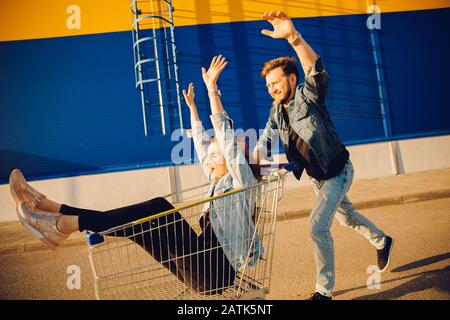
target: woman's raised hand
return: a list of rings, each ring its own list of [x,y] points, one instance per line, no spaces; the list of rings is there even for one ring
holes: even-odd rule
[[[208,70],[205,69],[207,68],[202,67],[202,73],[203,79],[208,90],[209,91],[217,90],[217,81],[221,72],[222,72],[228,63],[225,58],[221,55],[217,56],[214,56],[211,62],[210,66]]]
[[[189,83],[187,94],[185,89],[182,90],[186,103],[190,109],[195,108],[196,108],[194,99],[195,97],[195,89],[193,83]]]

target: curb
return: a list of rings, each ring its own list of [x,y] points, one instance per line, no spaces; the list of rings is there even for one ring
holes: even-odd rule
[[[407,195],[394,197],[389,197],[381,199],[366,201],[362,201],[353,203],[354,209],[365,209],[381,207],[385,206],[398,205],[418,202],[441,199],[446,198],[450,198],[450,189],[444,189],[431,192],[426,192]],[[277,216],[277,221],[281,221],[294,219],[308,217],[311,211],[311,207],[307,209],[293,210],[287,210],[283,212],[279,212]]]
[[[444,189],[431,192],[426,192],[388,198],[366,201],[357,202],[353,204],[355,209],[364,209],[412,203],[446,198],[450,198],[450,189]],[[17,253],[26,253],[49,250],[44,244],[40,242],[30,242],[18,245],[10,245],[0,246],[0,255],[5,255]],[[287,210],[283,212],[279,212],[277,215],[277,221],[283,221],[308,217],[310,213],[311,209],[292,210]],[[86,241],[83,236],[80,235],[75,238],[66,240],[63,247],[74,247],[83,245],[86,246]]]

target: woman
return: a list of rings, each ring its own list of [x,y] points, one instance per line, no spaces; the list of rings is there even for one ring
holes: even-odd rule
[[[199,292],[218,293],[233,284],[235,273],[247,262],[250,267],[259,259],[263,250],[259,237],[252,239],[255,229],[252,219],[252,207],[242,193],[233,194],[232,204],[224,211],[224,199],[219,199],[209,202],[200,221],[202,232],[199,237],[178,212],[173,213],[107,234],[113,236],[128,237],[142,247],[187,285]],[[11,173],[10,180],[11,193],[17,204],[17,210],[19,218],[25,226],[43,241],[45,245],[51,249],[56,249],[72,232],[88,230],[95,232],[101,232],[158,213],[173,209],[172,205],[163,198],[157,198],[137,204],[104,212],[76,208],[50,200],[27,184],[20,171],[16,169]],[[211,108],[211,119],[216,135],[212,142],[208,143],[204,129],[200,121],[194,99],[195,95],[193,83],[189,83],[188,92],[183,89],[183,94],[190,111],[191,124],[195,148],[204,170],[211,182],[207,197],[216,196],[234,189],[247,187],[257,182],[243,152],[236,141],[231,121],[223,109],[217,85],[218,77],[227,65],[225,58],[220,56],[212,59],[209,69],[202,68],[202,76],[208,91]]]

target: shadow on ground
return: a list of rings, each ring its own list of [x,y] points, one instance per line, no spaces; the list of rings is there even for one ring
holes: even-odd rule
[[[446,293],[450,295],[450,265],[444,268],[431,270],[384,281],[380,284],[386,284],[401,280],[410,279],[409,281],[391,289],[375,293],[354,298],[354,300],[387,300],[396,299],[413,292],[418,292],[430,289],[434,289]],[[404,272],[429,265],[435,263],[446,260],[450,258],[450,252],[444,254],[433,256],[404,265],[391,270],[392,274]],[[337,291],[334,295],[335,296],[341,295],[353,291],[366,288],[365,286],[355,288]]]
[[[424,291],[424,290],[433,289],[450,294],[450,266],[445,267],[445,268],[433,270],[387,281],[382,283],[390,282],[408,278],[413,278],[413,279],[394,288],[381,292],[355,298],[354,300],[390,300],[399,298],[410,293]]]
[[[421,267],[438,262],[445,260],[450,258],[450,252],[447,253],[430,257],[410,263],[396,268],[391,271],[391,272],[395,273],[396,272],[402,272]]]

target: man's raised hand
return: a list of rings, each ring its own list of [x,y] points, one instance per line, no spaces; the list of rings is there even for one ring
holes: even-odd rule
[[[262,34],[269,36],[273,38],[281,38],[286,39],[291,42],[297,36],[297,32],[291,20],[288,15],[281,11],[273,11],[269,12],[265,12],[261,17],[268,21],[273,26],[274,30],[272,31],[265,29],[261,30]]]

